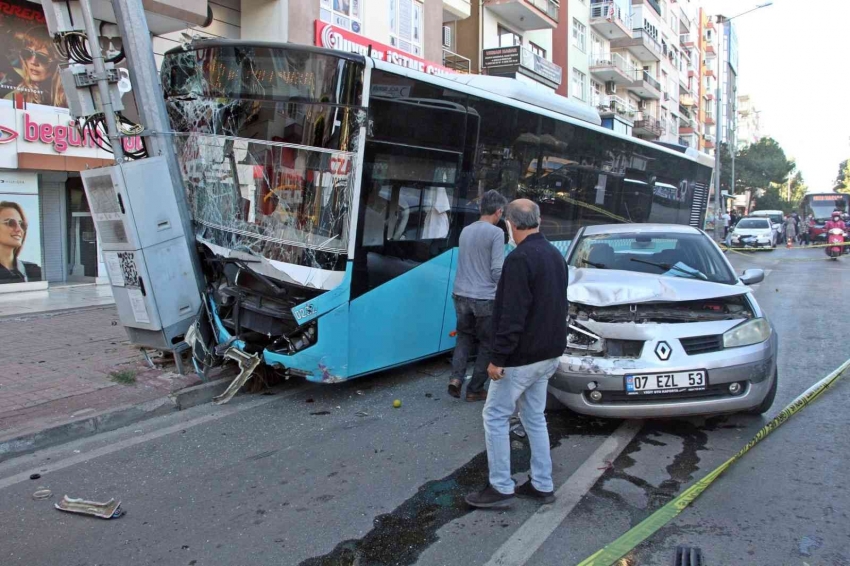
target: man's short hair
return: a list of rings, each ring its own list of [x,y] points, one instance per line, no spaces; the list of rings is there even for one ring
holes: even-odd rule
[[[504,208],[507,203],[507,199],[496,190],[488,190],[481,198],[479,207],[481,215],[488,216],[496,214],[499,210]]]
[[[526,206],[525,203],[518,203],[514,201],[507,206],[506,211],[506,217],[517,230],[525,230],[538,228],[540,223],[540,209],[537,203],[531,202],[531,206]]]

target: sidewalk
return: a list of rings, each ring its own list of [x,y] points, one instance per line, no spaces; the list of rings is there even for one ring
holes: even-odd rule
[[[159,399],[167,399],[170,394],[201,382],[194,373],[178,376],[171,357],[156,361],[157,369],[151,369],[146,363],[138,348],[129,343],[114,306],[92,306],[102,299],[100,288],[92,286],[85,288],[62,289],[57,297],[0,303],[7,313],[12,302],[19,311],[22,305],[34,309],[38,301],[57,307],[71,294],[89,308],[0,317],[0,334],[3,338],[4,359],[0,373],[0,461],[4,456],[3,442],[124,407],[131,407]]]
[[[51,284],[48,290],[19,293],[0,294],[0,318],[11,316],[49,312],[114,304],[110,286],[89,284],[81,285],[55,285]]]

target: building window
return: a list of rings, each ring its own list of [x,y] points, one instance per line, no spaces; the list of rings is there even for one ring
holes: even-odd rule
[[[547,54],[546,50],[532,42],[530,44],[530,48],[531,52],[545,59]]]
[[[499,25],[497,29],[499,40],[499,47],[503,47],[522,46],[522,36],[511,31]]]
[[[572,41],[573,45],[583,52],[586,52],[586,26],[579,22],[579,21],[575,19],[573,20],[572,35]]]
[[[325,22],[357,33],[361,33],[362,11],[362,0],[320,0],[320,19]]]
[[[572,95],[576,98],[583,101],[585,100],[586,82],[586,75],[573,67],[572,76]]]
[[[423,4],[416,0],[389,0],[390,44],[395,47],[418,56],[422,56],[423,22]]]

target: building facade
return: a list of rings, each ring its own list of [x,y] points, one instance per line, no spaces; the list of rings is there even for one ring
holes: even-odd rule
[[[740,147],[758,142],[763,136],[761,129],[760,118],[760,112],[755,105],[750,95],[742,95],[737,97],[738,105],[737,113],[736,138]]]
[[[563,8],[557,0],[484,0],[472,4],[470,17],[455,22],[458,55],[470,60],[472,72],[512,78],[553,93],[568,79],[563,69],[552,61],[554,48],[553,32],[559,25]]]

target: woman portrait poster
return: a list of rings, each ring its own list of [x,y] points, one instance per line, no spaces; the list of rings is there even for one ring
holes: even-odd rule
[[[10,8],[0,11],[0,46],[2,50],[0,57],[0,96],[9,99],[19,98],[28,103],[67,108],[67,102],[59,76],[59,56],[49,35],[41,7],[25,0],[4,0],[4,4],[8,4]]]
[[[33,253],[27,253],[27,237],[35,227],[29,225],[24,208],[19,202],[0,200],[0,284],[21,283],[40,281],[42,277],[41,267],[31,260],[40,258],[40,249],[35,249]],[[34,212],[38,217],[37,196],[21,196],[21,200],[33,200],[36,204]],[[37,235],[34,242],[29,242],[30,247],[34,244],[40,248],[40,239]]]

